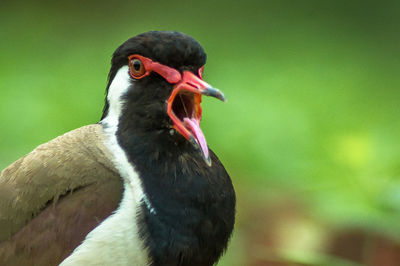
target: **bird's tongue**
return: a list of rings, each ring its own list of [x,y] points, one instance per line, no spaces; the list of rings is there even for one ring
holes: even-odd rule
[[[185,117],[183,120],[184,121],[184,125],[193,133],[200,147],[205,158],[208,159],[209,157],[209,153],[206,141],[203,133],[200,128],[199,121],[197,120],[198,119]]]

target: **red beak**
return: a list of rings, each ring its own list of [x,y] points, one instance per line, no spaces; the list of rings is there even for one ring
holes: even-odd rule
[[[214,88],[190,71],[184,71],[181,79],[175,86],[168,100],[168,107],[167,112],[174,124],[172,127],[193,144],[196,148],[200,149],[203,158],[208,165],[211,166],[211,161],[209,154],[208,147],[203,133],[199,125],[201,120],[202,109],[200,104],[202,95],[205,95],[215,97],[225,102],[225,97],[222,92]]]

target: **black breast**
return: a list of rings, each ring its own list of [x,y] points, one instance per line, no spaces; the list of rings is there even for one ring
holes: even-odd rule
[[[229,176],[216,155],[211,150],[212,167],[207,166],[197,152],[187,141],[177,146],[166,143],[157,143],[146,141],[139,141],[132,136],[128,138],[120,138],[121,145],[129,149],[128,156],[142,180],[144,191],[153,209],[149,209],[147,204],[143,202],[139,228],[141,228],[141,234],[152,257],[153,265],[211,265],[216,262],[225,250],[233,229],[235,216],[235,193]]]

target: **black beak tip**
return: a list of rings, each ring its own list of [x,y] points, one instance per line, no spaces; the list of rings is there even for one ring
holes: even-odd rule
[[[216,89],[217,93],[216,91],[216,96],[214,96],[224,102],[228,101],[227,100],[224,94],[220,90]]]
[[[227,102],[227,100],[225,96],[221,91],[220,93],[221,95],[219,99],[224,102]]]
[[[225,102],[227,101],[225,96],[221,91],[217,89],[212,87],[207,87],[202,93],[203,95],[210,96],[214,97],[221,100],[221,101]]]

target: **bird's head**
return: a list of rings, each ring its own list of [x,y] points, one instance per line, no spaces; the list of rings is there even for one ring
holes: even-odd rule
[[[202,95],[213,96],[225,102],[225,97],[221,92],[202,80],[202,75],[207,56],[200,44],[190,36],[177,32],[151,31],[136,36],[123,43],[113,54],[112,65],[109,75],[109,82],[107,88],[107,98],[103,113],[102,122],[111,126],[117,126],[123,132],[125,127],[134,127],[137,133],[143,135],[156,133],[177,143],[187,141],[200,151],[207,164],[211,164],[207,144],[199,124],[202,116],[201,102]]]

